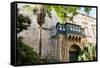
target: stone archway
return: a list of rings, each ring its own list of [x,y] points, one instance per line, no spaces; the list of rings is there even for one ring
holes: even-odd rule
[[[83,41],[82,40],[83,38],[77,36],[73,36],[69,35],[66,39],[63,35],[59,35],[59,37],[57,41],[57,45],[58,43],[57,48],[57,56],[58,60],[60,60],[62,62],[71,62],[78,61],[78,56],[80,51],[82,50],[84,46],[82,44]]]
[[[70,45],[69,52],[69,61],[71,62],[78,61],[78,57],[80,50],[81,50],[79,46],[75,44],[74,43],[71,47]]]

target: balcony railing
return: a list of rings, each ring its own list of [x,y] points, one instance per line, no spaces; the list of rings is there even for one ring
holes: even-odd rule
[[[84,28],[80,28],[82,27],[79,25],[74,24],[70,23],[61,24],[58,22],[56,26],[57,34],[66,34],[64,35],[71,34],[75,34],[83,36],[85,36]]]

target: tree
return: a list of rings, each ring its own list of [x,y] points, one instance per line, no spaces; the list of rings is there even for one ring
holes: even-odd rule
[[[68,20],[73,21],[73,17],[76,15],[77,15],[78,12],[76,11],[80,9],[80,7],[66,6],[60,6],[56,5],[58,6],[54,5],[46,5],[46,8],[49,13],[49,16],[52,9],[53,10],[55,11],[57,15],[60,20],[60,23],[63,23],[67,20],[65,19],[70,19]],[[69,17],[69,15],[70,15],[70,16]]]
[[[41,63],[40,60],[40,58],[38,54],[34,51],[33,52],[33,48],[30,47],[24,43],[23,42],[21,38],[17,38],[17,64],[20,65],[32,64],[36,64]]]
[[[25,5],[23,6],[25,11],[30,12],[31,11],[32,12],[33,10],[33,13],[37,15],[37,23],[40,27],[40,34],[39,47],[39,54],[41,57],[42,44],[42,26],[45,22],[45,18],[46,14],[45,6],[43,5],[40,7],[36,7],[36,4],[35,6],[32,11],[32,7],[33,6],[27,5]],[[38,8],[40,8],[39,12],[40,10],[40,13],[38,13],[38,12]]]
[[[41,6],[40,11],[40,13],[38,13],[37,18],[37,22],[40,27],[40,35],[39,48],[39,55],[41,56],[42,44],[42,25],[44,24],[45,20],[46,13],[45,10],[44,6]]]
[[[18,14],[17,19],[18,17],[17,22],[17,33],[21,32],[22,31],[27,29],[27,27],[29,27],[31,23],[31,21],[28,16],[24,16],[23,14]]]
[[[85,7],[84,10],[85,11],[88,16],[89,14],[92,9],[89,7]]]
[[[95,45],[92,43],[88,43],[86,47],[84,47],[84,48],[80,53],[79,57],[79,61],[91,61],[96,60],[96,45]]]

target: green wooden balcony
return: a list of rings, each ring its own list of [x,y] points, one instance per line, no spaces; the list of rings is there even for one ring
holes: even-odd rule
[[[84,28],[83,28],[79,25],[74,24],[70,23],[60,24],[59,21],[56,25],[56,28],[57,32],[55,33],[60,34],[65,34],[63,35],[72,34],[78,35],[85,36]]]

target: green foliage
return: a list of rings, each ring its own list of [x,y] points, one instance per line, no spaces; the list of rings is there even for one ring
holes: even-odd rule
[[[71,20],[73,19],[73,15],[74,17],[77,13],[77,10],[81,8],[77,7],[69,6],[60,6],[52,5],[54,6],[50,5],[46,5],[46,10],[50,13],[52,9],[53,10],[57,13],[57,15],[60,19],[62,23],[64,22],[66,18],[69,18]],[[72,16],[70,18],[68,15],[68,14],[72,14]],[[50,14],[48,15],[50,16]]]
[[[88,16],[89,14],[89,12],[93,9],[89,7],[85,7],[84,10],[85,11]]]
[[[41,61],[39,56],[34,50],[33,52],[33,48],[29,47],[28,45],[24,44],[20,38],[17,38],[17,55],[16,53],[17,57],[17,63],[18,65],[22,65],[23,63],[23,65],[28,64],[36,64],[41,63]]]
[[[80,54],[78,58],[79,58],[79,61],[89,61],[96,60],[96,46],[94,44],[90,43],[89,42],[85,48],[84,46],[84,48],[80,53]]]
[[[34,8],[30,5],[25,5],[23,6],[24,10],[25,11],[30,12],[28,13],[32,12],[32,8]]]
[[[52,8],[52,6],[50,5],[45,5],[45,8],[47,13],[50,18],[52,18],[51,14]]]
[[[25,29],[26,31],[27,27],[29,27],[31,23],[31,19],[30,21],[29,17],[25,16],[22,14],[18,14],[17,19],[17,33],[21,32],[22,31]]]
[[[61,22],[63,22],[66,16],[66,14],[67,10],[63,7],[65,6],[55,6],[53,7],[57,14],[57,15],[61,20]]]

